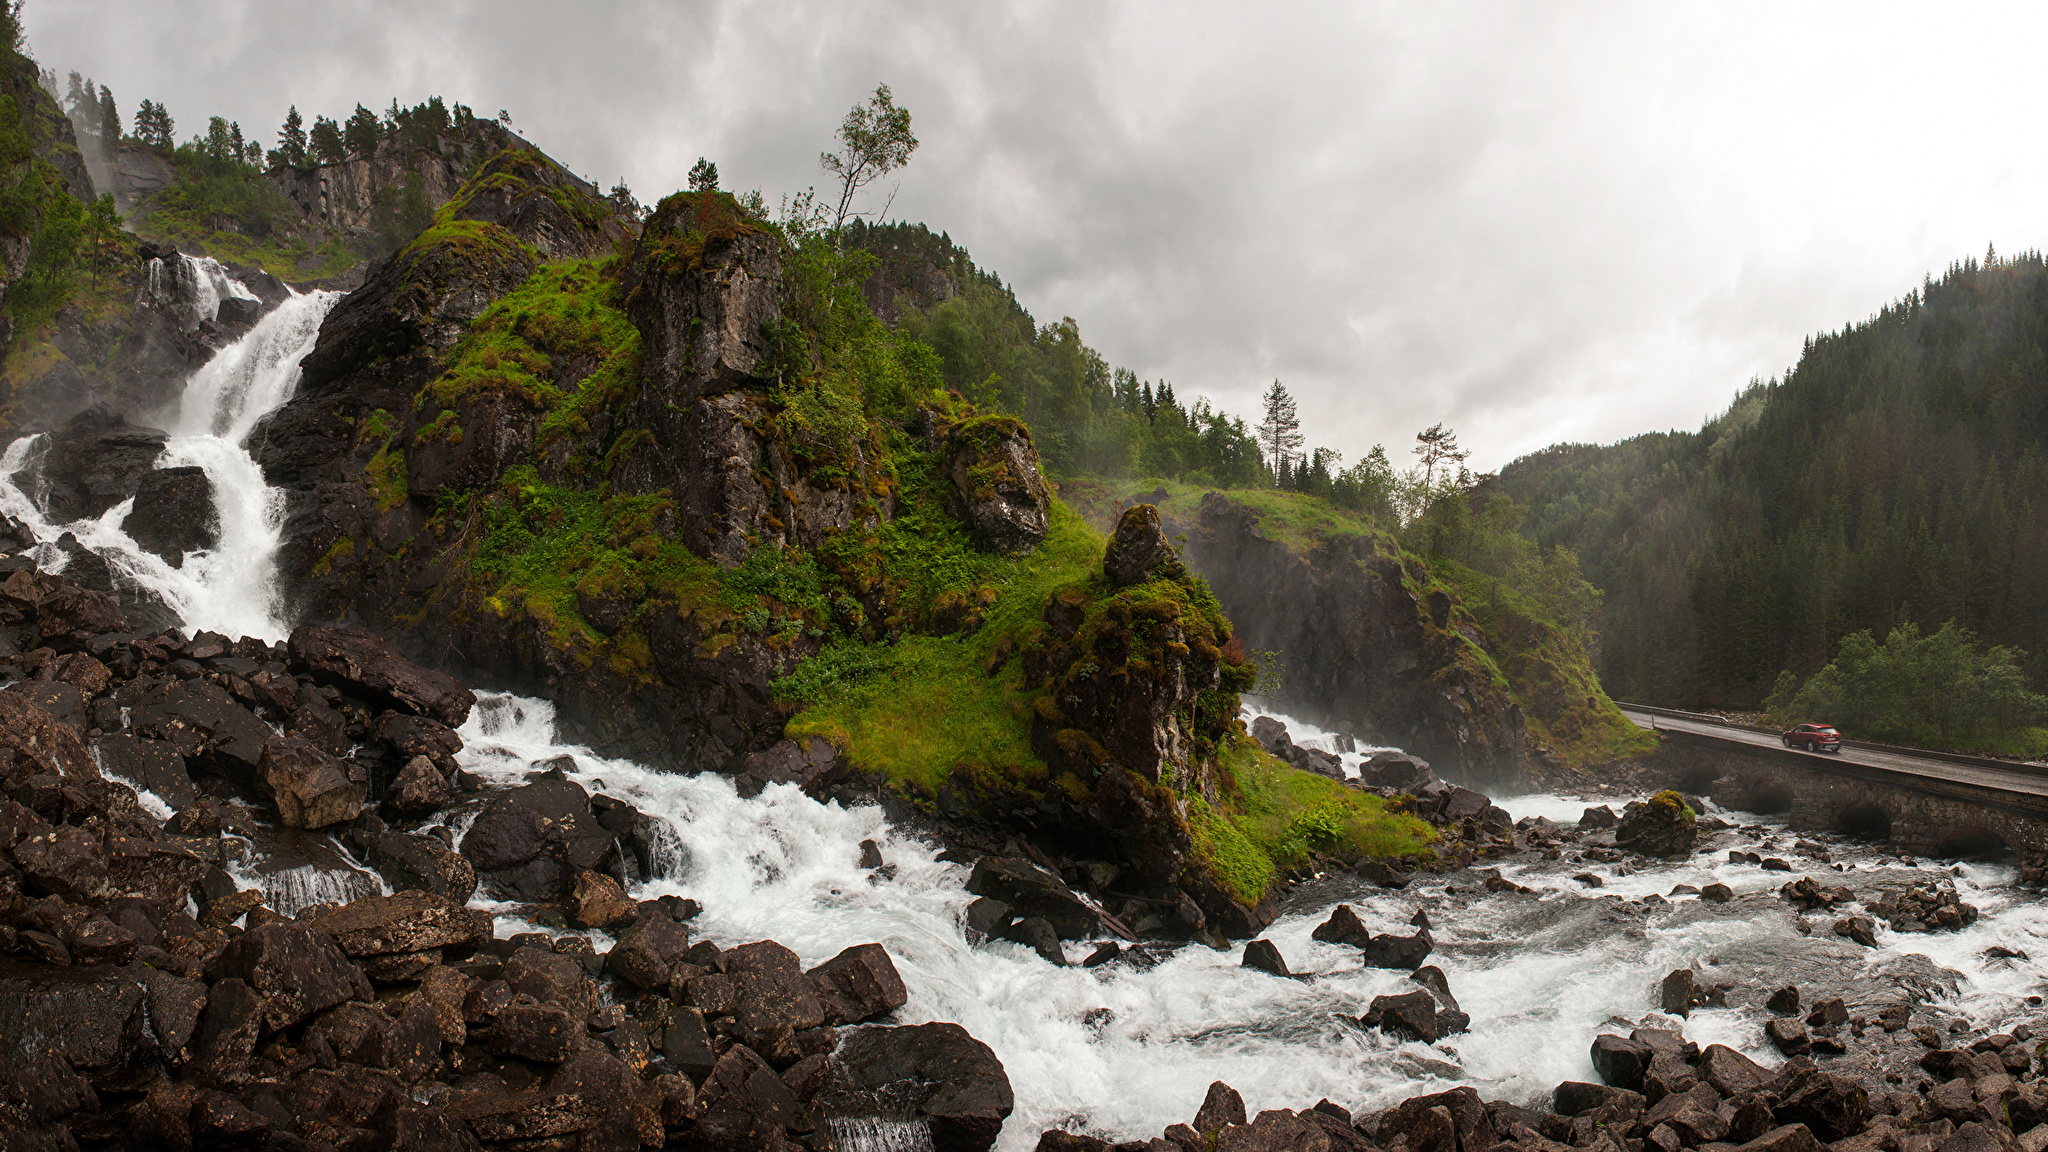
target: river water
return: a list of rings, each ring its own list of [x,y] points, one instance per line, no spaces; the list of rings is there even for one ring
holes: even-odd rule
[[[1795,914],[1774,892],[1788,874],[1726,863],[1727,847],[1768,848],[1789,858],[1797,837],[1747,814],[1721,813],[1761,832],[1727,832],[1691,862],[1643,867],[1520,859],[1502,871],[1536,895],[1487,895],[1473,873],[1418,877],[1400,892],[1337,875],[1298,888],[1268,933],[1302,982],[1239,967],[1243,949],[1182,948],[1151,968],[1056,969],[1019,944],[968,942],[961,925],[968,868],[936,860],[938,848],[893,828],[878,809],[822,804],[783,784],[743,800],[722,776],[680,777],[557,743],[549,702],[487,692],[464,731],[464,764],[497,786],[517,785],[536,762],[567,753],[576,759],[575,780],[675,823],[687,849],[670,877],[642,885],[635,896],[686,895],[705,905],[695,930],[725,946],[775,938],[814,964],[853,944],[879,940],[895,958],[911,994],[901,1021],[956,1020],[998,1053],[1018,1095],[1002,1147],[1029,1149],[1044,1128],[1065,1125],[1116,1139],[1145,1138],[1194,1115],[1211,1080],[1230,1082],[1253,1108],[1306,1107],[1325,1097],[1355,1109],[1378,1107],[1424,1092],[1470,1083],[1488,1097],[1531,1102],[1563,1080],[1594,1079],[1588,1045],[1617,1016],[1639,1021],[1656,1010],[1657,983],[1673,969],[1696,964],[1705,978],[1768,990],[1796,980],[1810,999],[1844,994],[1858,1013],[1881,1005],[1889,989],[1916,989],[1981,1025],[2016,1018],[2041,989],[2033,967],[1983,958],[1992,944],[2034,953],[2048,946],[2048,909],[2010,889],[2015,870],[1998,864],[1899,864],[1895,856],[1832,839],[1834,862],[1806,869],[1824,883],[1857,887],[1951,884],[1986,915],[1963,932],[1905,936],[1880,927],[1880,947],[1869,951],[1826,933],[1800,935]],[[1360,967],[1355,950],[1309,938],[1338,902],[1350,903],[1372,930],[1404,933],[1418,907],[1433,919],[1438,964],[1473,1022],[1470,1032],[1433,1045],[1394,1042],[1344,1021],[1363,1013],[1374,996],[1414,990],[1403,973]],[[1695,1010],[1684,1028],[1693,1040],[1728,1044],[1770,1065],[1779,1061],[1760,1033],[1765,1014],[1755,1006]],[[1501,798],[1511,814],[1577,817],[1586,802],[1551,795]],[[1718,881],[1759,897],[1716,906],[1669,890]],[[881,880],[858,866],[861,839],[876,839],[897,875]],[[1301,744],[1328,735],[1291,723]],[[1571,878],[1585,871],[1604,880],[1596,891]],[[1076,963],[1091,949],[1068,944]]]
[[[725,946],[774,938],[814,965],[855,944],[879,940],[892,953],[910,991],[899,1021],[955,1020],[998,1053],[1018,1097],[1000,1146],[1028,1150],[1045,1127],[1065,1126],[1115,1139],[1145,1138],[1192,1116],[1213,1079],[1233,1084],[1253,1109],[1309,1106],[1324,1097],[1358,1110],[1465,1083],[1492,1097],[1533,1104],[1562,1080],[1594,1078],[1587,1051],[1593,1034],[1647,1019],[1665,973],[1691,964],[1706,981],[1736,984],[1728,1008],[1695,1010],[1686,1033],[1777,1063],[1761,1034],[1760,991],[1797,981],[1812,999],[1844,994],[1858,1013],[1915,994],[1976,1025],[1996,1025],[2030,1015],[2042,989],[2036,965],[1987,958],[1990,946],[2048,956],[2048,909],[2011,887],[2015,870],[2001,863],[1905,862],[1876,848],[1820,837],[1831,863],[1796,857],[1796,836],[1764,817],[1716,812],[1741,828],[1708,838],[1690,861],[1640,866],[1518,856],[1501,869],[1531,894],[1487,894],[1475,873],[1420,875],[1398,892],[1338,874],[1298,886],[1267,934],[1302,981],[1241,968],[1242,944],[1221,952],[1197,945],[1163,953],[1153,967],[1055,968],[1020,944],[969,941],[961,924],[968,868],[936,859],[939,848],[891,825],[879,808],[820,803],[783,784],[742,799],[724,777],[670,774],[559,743],[549,702],[486,691],[463,731],[462,764],[495,788],[515,786],[543,759],[572,755],[575,780],[668,820],[678,833],[662,877],[639,886],[634,896],[687,895],[705,906],[693,930]],[[0,506],[52,542],[65,530],[163,597],[191,627],[277,639],[287,631],[273,575],[280,505],[242,443],[259,418],[288,399],[334,294],[316,293],[290,299],[193,377],[177,409],[163,465],[197,463],[213,478],[224,528],[220,547],[175,569],[138,550],[119,528],[125,505],[92,522],[49,524],[14,482],[34,445],[18,439],[0,459]],[[1433,957],[1472,1020],[1471,1031],[1431,1044],[1398,1043],[1350,1024],[1376,996],[1414,990],[1402,973],[1359,966],[1356,949],[1312,941],[1311,933],[1337,903],[1350,903],[1372,930],[1405,933],[1417,909],[1427,910],[1438,946]],[[1726,861],[1729,847],[1786,857],[1823,882],[1857,888],[1950,885],[1985,915],[1964,932],[1904,936],[1879,927],[1879,948],[1864,950],[1819,928],[1809,935],[1774,890],[1789,876]],[[278,835],[233,869],[280,910],[384,890],[330,838]],[[1537,794],[1495,799],[1513,815],[1575,821],[1586,800]],[[861,840],[874,839],[896,871],[887,879],[857,866]],[[1742,895],[1722,906],[1670,891],[1720,881]],[[1288,719],[1296,743],[1335,750],[1334,736]],[[534,930],[510,909],[481,899],[505,932]]]

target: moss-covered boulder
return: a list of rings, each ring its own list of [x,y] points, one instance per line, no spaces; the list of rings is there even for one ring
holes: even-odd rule
[[[1185,574],[1162,528],[1160,515],[1156,505],[1140,504],[1127,509],[1121,516],[1104,555],[1104,573],[1113,586],[1124,587],[1147,580],[1157,573],[1175,579]]]
[[[1633,802],[1626,807],[1615,830],[1615,843],[1619,846],[1648,856],[1663,857],[1688,855],[1698,840],[1697,814],[1680,793],[1667,790],[1655,794],[1649,800]]]
[[[1033,550],[1046,535],[1050,496],[1029,431],[1020,420],[1006,416],[977,416],[952,425],[943,433],[947,473],[957,493],[962,517],[981,541],[998,552],[1016,554]]]

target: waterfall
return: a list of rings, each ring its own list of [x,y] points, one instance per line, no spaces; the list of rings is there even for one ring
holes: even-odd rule
[[[0,509],[23,523],[47,546],[69,531],[88,549],[103,556],[114,571],[156,592],[189,628],[280,641],[288,631],[275,578],[275,559],[282,527],[284,492],[267,486],[262,471],[243,443],[259,420],[289,399],[297,385],[300,361],[312,349],[325,316],[341,295],[324,291],[291,297],[263,318],[240,341],[224,349],[189,378],[177,405],[158,468],[197,465],[210,481],[220,525],[219,540],[213,549],[188,553],[180,569],[139,548],[121,527],[133,502],[124,502],[96,519],[52,523],[22,489],[17,479],[32,463],[39,436],[16,439],[0,457]]]
[[[153,258],[148,265],[148,289],[152,297],[175,308],[179,313],[182,328],[188,331],[197,328],[201,322],[215,319],[221,302],[229,298],[252,300],[258,299],[245,285],[231,277],[223,265],[210,257],[195,258],[180,253],[175,262],[168,264],[160,258]]]

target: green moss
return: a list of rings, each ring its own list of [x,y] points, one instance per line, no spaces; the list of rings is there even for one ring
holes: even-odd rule
[[[322,556],[311,569],[311,574],[315,576],[324,576],[330,574],[337,562],[353,559],[357,549],[357,543],[352,537],[344,536],[336,541]]]
[[[1054,589],[1082,580],[1099,565],[1103,539],[1062,506],[1054,503],[1047,537],[1035,552],[1016,558],[995,557],[977,548],[955,519],[931,502],[915,500],[871,538],[844,537],[828,550],[827,562],[839,565],[841,583],[865,579],[892,590],[896,615],[920,618],[935,600],[949,592],[992,592],[980,628],[965,636],[905,635],[892,644],[865,644],[848,637],[809,660],[777,685],[778,695],[806,706],[790,720],[784,732],[794,739],[817,735],[833,741],[859,766],[932,796],[959,770],[1018,790],[1043,790],[1048,768],[1030,746],[1031,709],[1037,686],[1027,682],[1018,653],[1018,637],[1038,630],[1037,618]],[[930,462],[898,462],[917,475],[920,493],[931,474]]]
[[[618,287],[611,261],[575,260],[542,265],[519,288],[487,307],[445,359],[443,371],[421,391],[416,402],[424,410],[440,405],[445,420],[453,421],[452,408],[482,396],[507,396],[542,414],[537,437],[538,447],[560,440],[581,448],[589,438],[591,418],[631,397],[638,383],[642,339],[620,307]],[[594,479],[600,464],[580,452],[569,458],[572,473]],[[633,430],[619,440],[621,445],[647,438],[644,430]]]
[[[376,501],[376,508],[379,513],[390,511],[406,501],[409,495],[405,454],[403,450],[387,442],[372,458],[364,469],[365,481]]]

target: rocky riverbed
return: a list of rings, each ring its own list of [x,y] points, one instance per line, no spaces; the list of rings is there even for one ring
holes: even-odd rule
[[[1544,1146],[1804,1148],[1812,1141],[1916,1152],[2036,1139],[2033,1043],[2040,989],[2027,953],[2048,926],[2006,867],[1902,860],[1873,846],[1799,835],[1671,793],[1591,808],[1554,797],[1493,799],[1441,781],[1418,759],[1268,720],[1258,729],[1287,758],[1398,796],[1442,829],[1437,859],[1309,868],[1289,879],[1278,917],[1255,941],[1231,942],[1196,909],[1120,892],[1111,866],[891,818],[805,748],[730,777],[682,777],[556,745],[546,702],[472,691],[360,632],[303,628],[287,642],[130,630],[113,597],[0,557],[0,746],[8,757],[0,809],[0,997],[8,1147],[927,1147],[1095,1147],[1157,1135],[1173,1147]]]

